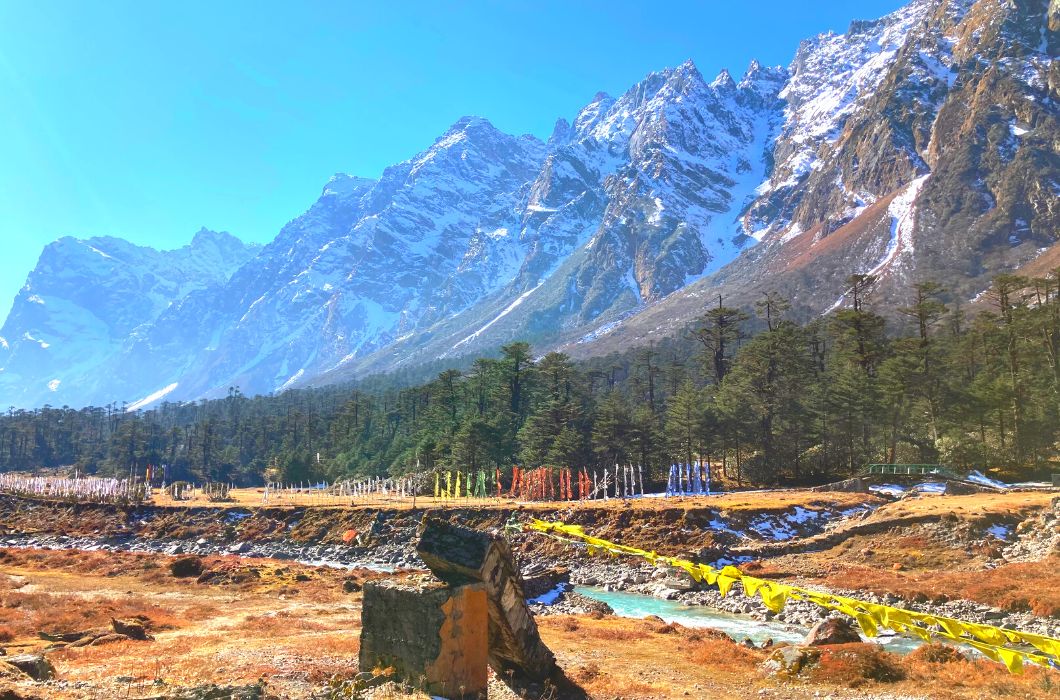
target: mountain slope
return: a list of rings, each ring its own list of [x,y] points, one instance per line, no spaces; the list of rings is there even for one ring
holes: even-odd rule
[[[880,276],[875,302],[883,310],[908,301],[908,286],[925,278],[943,282],[954,301],[969,301],[989,285],[990,278],[999,271],[1043,268],[1030,263],[1054,248],[1060,235],[1060,124],[1058,120],[1060,77],[1053,57],[1060,48],[1060,16],[1043,1],[1005,4],[978,2],[916,3],[874,24],[893,28],[900,22],[909,28],[899,41],[892,33],[891,57],[870,90],[858,93],[846,118],[814,147],[811,166],[793,176],[796,169],[779,165],[748,212],[748,228],[761,232],[762,243],[720,272],[673,295],[617,328],[595,352],[649,340],[656,335],[675,332],[701,313],[706,300],[721,294],[733,303],[749,303],[765,291],[776,290],[793,299],[797,313],[808,317],[843,303],[844,279],[856,271]],[[775,146],[776,162],[783,164],[811,138],[793,127],[790,119]],[[866,23],[855,23],[846,36],[820,38],[801,59],[806,66],[824,61],[811,53],[839,41],[857,45]],[[798,58],[790,86],[800,82]],[[572,343],[565,347],[578,354],[586,349]]]
[[[83,240],[67,237],[48,245],[15,300],[13,308],[0,331],[0,397],[5,405],[82,404],[88,399],[106,403],[122,396],[112,392],[116,378],[99,371],[125,344],[144,334],[171,305],[190,295],[219,288],[233,271],[253,256],[258,247],[245,245],[229,234],[202,230],[183,248],[165,252],[134,245],[118,238],[104,237]]]
[[[367,357],[356,359],[324,376],[323,381],[335,381],[367,372],[486,351],[518,337],[544,343],[587,326],[614,323],[730,262],[750,240],[743,231],[740,216],[768,169],[768,149],[780,125],[782,105],[778,97],[787,72],[753,63],[737,84],[726,70],[708,84],[691,61],[676,68],[651,74],[617,99],[599,93],[570,124],[560,121],[549,144],[551,150],[530,190],[529,201],[521,213],[520,238],[528,253],[514,282],[464,311]]]
[[[289,223],[255,259],[236,272],[218,294],[191,295],[167,311],[114,361],[115,366],[143,369],[132,385],[144,390],[176,384],[170,398],[185,398],[223,393],[231,385],[253,393],[277,390],[332,367],[348,357],[380,347],[425,322],[455,313],[514,274],[513,260],[521,258],[518,243],[505,235],[518,203],[526,198],[527,185],[544,157],[544,145],[531,137],[511,137],[479,118],[463,118],[420,155],[387,169],[378,181],[336,175],[307,213]]]

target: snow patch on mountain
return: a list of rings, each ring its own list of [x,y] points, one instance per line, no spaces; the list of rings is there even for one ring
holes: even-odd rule
[[[904,257],[912,256],[914,249],[915,203],[920,191],[930,175],[924,175],[910,182],[891,202],[888,207],[888,213],[891,218],[890,235],[884,256],[877,264],[867,271],[867,275],[880,275],[891,268]]]
[[[513,311],[534,292],[541,287],[544,282],[539,282],[536,286],[524,292],[510,304],[499,314],[473,333],[457,343],[453,348],[454,349],[466,344],[478,337],[488,329]]]
[[[155,403],[174,391],[180,383],[174,382],[161,389],[156,391],[141,399],[130,404],[126,408],[126,412],[134,412]]]

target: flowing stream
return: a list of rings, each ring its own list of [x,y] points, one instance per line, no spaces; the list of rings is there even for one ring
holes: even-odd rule
[[[675,622],[684,626],[716,629],[739,641],[749,638],[759,645],[768,639],[778,642],[801,643],[810,628],[771,621],[757,620],[749,616],[722,612],[706,606],[691,606],[646,595],[616,591],[609,591],[596,587],[580,586],[576,588],[578,593],[610,605],[616,614],[623,617],[638,618],[655,615],[667,622]],[[905,655],[921,645],[922,641],[894,635],[865,640],[883,645],[889,651]]]

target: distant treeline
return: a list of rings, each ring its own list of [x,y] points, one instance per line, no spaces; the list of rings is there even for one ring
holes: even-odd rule
[[[999,276],[974,315],[946,302],[946,292],[931,281],[915,285],[892,325],[871,308],[872,276],[851,276],[846,307],[802,325],[787,319],[788,302],[774,294],[765,294],[750,312],[720,304],[708,309],[684,335],[653,346],[580,362],[555,352],[536,359],[528,343],[504,345],[497,357],[479,359],[463,370],[444,370],[434,380],[411,387],[376,379],[371,388],[331,387],[250,398],[231,388],[226,398],[187,404],[166,403],[153,410],[127,414],[120,406],[11,410],[0,418],[0,469],[17,470],[76,465],[82,473],[113,475],[142,474],[147,465],[169,464],[170,478],[260,483],[266,478],[288,482],[428,470],[638,464],[656,479],[664,479],[670,463],[706,459],[733,482],[759,484],[816,482],[856,472],[866,463],[943,463],[955,468],[1000,468],[1009,478],[1041,477],[1060,466],[1060,269],[1047,278]]]

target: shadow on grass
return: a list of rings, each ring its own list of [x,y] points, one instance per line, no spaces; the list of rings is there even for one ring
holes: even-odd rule
[[[514,674],[496,675],[497,680],[504,685],[515,695],[525,700],[587,700],[589,696],[586,692],[564,673],[565,672],[557,666],[551,677],[543,681],[532,681]]]

